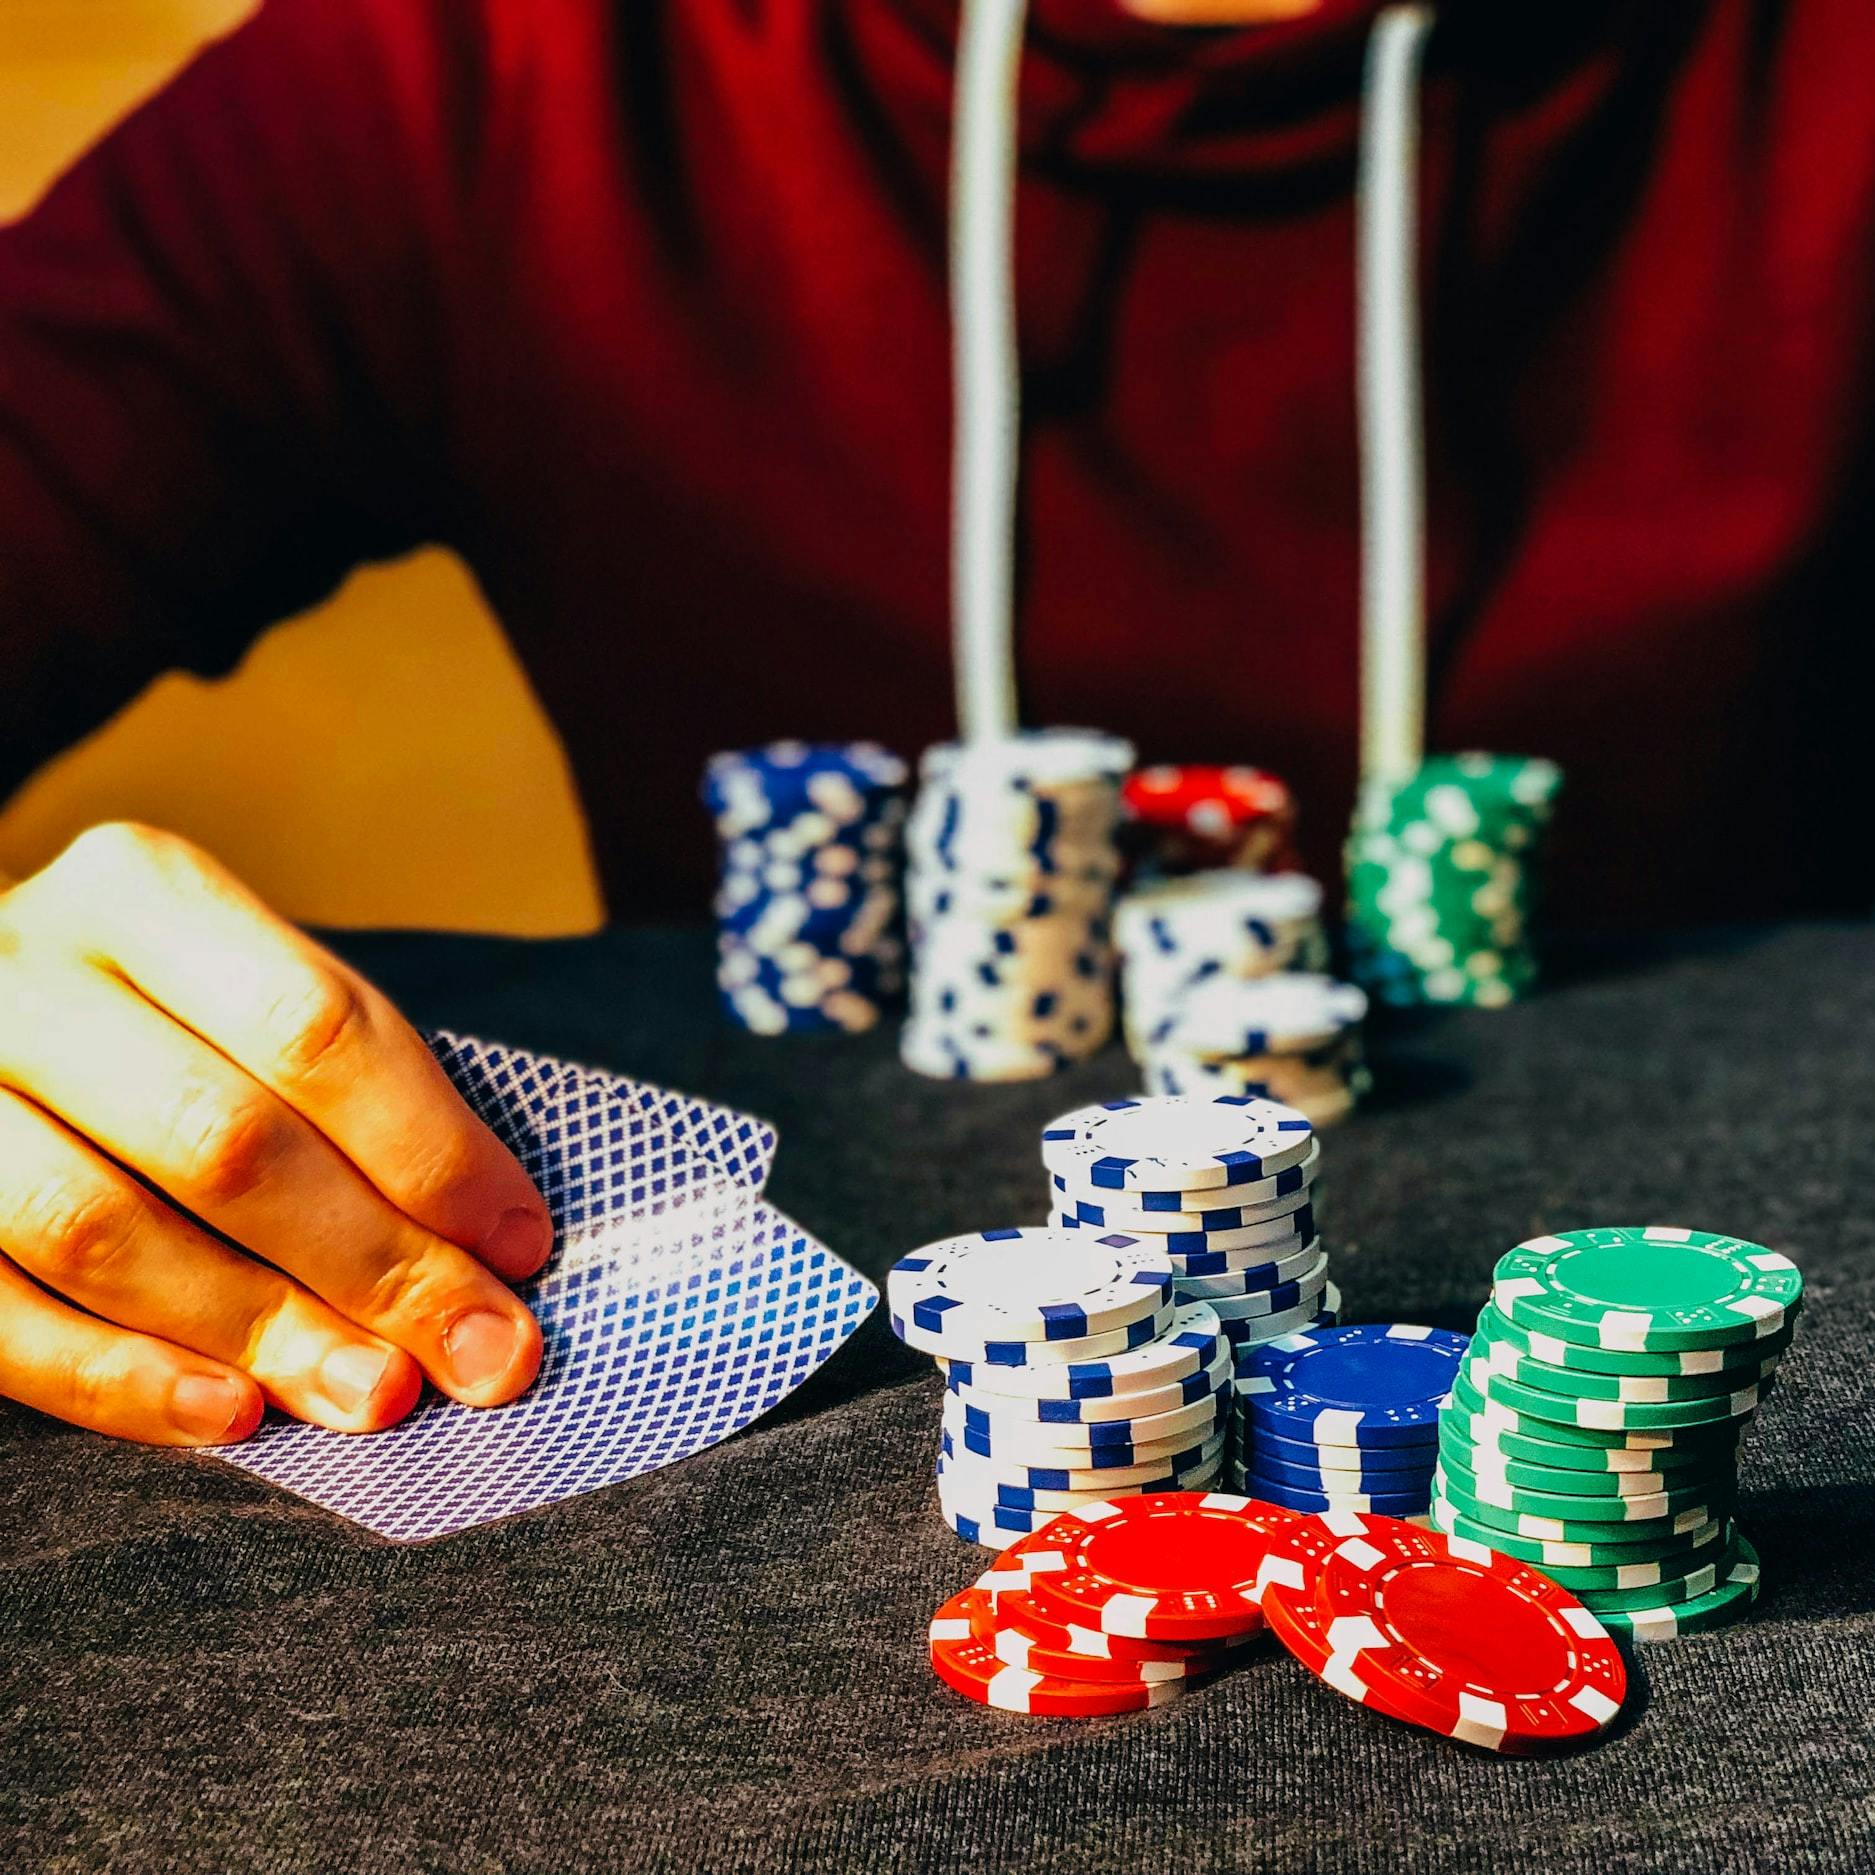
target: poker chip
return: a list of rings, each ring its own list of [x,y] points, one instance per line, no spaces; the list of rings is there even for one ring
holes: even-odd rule
[[[1489,1370],[1545,1393],[1559,1393],[1631,1404],[1667,1404],[1685,1401],[1711,1400],[1769,1383],[1782,1358],[1775,1354],[1754,1362],[1694,1375],[1672,1376],[1609,1375],[1541,1361],[1501,1342],[1491,1343],[1484,1359]]]
[[[1233,1188],[1245,1203],[1274,1185],[1277,1175],[1304,1162],[1313,1144],[1313,1131],[1302,1117],[1274,1102],[1239,1097],[1204,1101],[1160,1097],[1111,1102],[1067,1113],[1049,1124],[1042,1133],[1042,1158],[1051,1173],[1069,1182],[1111,1192],[1188,1193]]]
[[[1026,1465],[1096,1468],[1128,1466],[1171,1457],[1224,1431],[1233,1407],[1227,1390],[1192,1407],[1163,1416],[1163,1429],[1148,1437],[1155,1430],[1146,1422],[1106,1422],[1098,1428],[1067,1428],[1068,1433],[1081,1435],[1117,1426],[1139,1436],[1122,1439],[1080,1436],[1064,1441],[1054,1435],[1063,1429],[992,1417],[954,1398],[946,1399],[942,1424],[954,1444],[984,1457],[1012,1459]]]
[[[1048,1531],[1048,1543],[1060,1552],[1060,1568],[1041,1568],[1042,1558],[1031,1555],[1031,1594],[1056,1615],[1111,1633],[1168,1641],[1216,1640],[1254,1632],[1260,1627],[1258,1575],[1271,1534],[1293,1518],[1286,1509],[1220,1493],[1168,1492],[1116,1500],[1062,1515]]]
[[[1629,1634],[1636,1642],[1661,1642],[1727,1625],[1743,1617],[1757,1601],[1761,1587],[1759,1555],[1742,1533],[1735,1537],[1735,1554],[1721,1571],[1716,1585],[1701,1596],[1649,1606],[1609,1605],[1601,1614],[1608,1628]]]
[[[1119,1401],[1188,1379],[1226,1358],[1229,1344],[1215,1311],[1203,1303],[1176,1304],[1165,1333],[1136,1347],[1099,1358],[1027,1367],[940,1357],[939,1365],[951,1384],[1018,1398],[1087,1406],[1099,1401]]]
[[[1114,1634],[1058,1617],[1036,1601],[1028,1589],[1034,1568],[1052,1570],[1062,1567],[1060,1552],[1052,1548],[1048,1527],[1015,1542],[1000,1555],[994,1567],[979,1577],[976,1586],[990,1596],[995,1620],[1017,1630],[1049,1650],[1085,1658],[1136,1662],[1217,1664],[1255,1637],[1247,1633],[1221,1641],[1167,1642]]]
[[[1558,1493],[1504,1481],[1470,1470],[1447,1451],[1441,1455],[1440,1472],[1444,1495],[1456,1505],[1476,1503],[1524,1515],[1560,1519],[1568,1523],[1638,1523],[1674,1517],[1690,1507],[1728,1499],[1733,1490],[1730,1478],[1720,1481],[1702,1477],[1678,1489],[1642,1494],[1612,1494]]]
[[[1286,1483],[1268,1473],[1226,1463],[1224,1477],[1230,1488],[1258,1501],[1276,1504],[1299,1513],[1311,1514],[1340,1510],[1367,1512],[1403,1517],[1426,1514],[1430,1503],[1430,1482],[1420,1482],[1411,1489],[1396,1491],[1371,1491],[1309,1488]]]
[[[1685,1558],[1685,1573],[1627,1586],[1612,1582],[1588,1581],[1577,1583],[1572,1577],[1595,1577],[1618,1573],[1609,1571],[1548,1571],[1560,1584],[1578,1595],[1592,1594],[1594,1610],[1607,1625],[1609,1615],[1654,1610],[1700,1599],[1716,1588],[1736,1557],[1736,1543],[1732,1542],[1700,1553],[1711,1559],[1697,1562]],[[1659,1570],[1663,1565],[1641,1565],[1642,1570]]]
[[[1070,1341],[1124,1329],[1167,1308],[1172,1298],[1173,1270],[1150,1246],[1121,1234],[1079,1235],[1034,1228],[1008,1228],[944,1239],[899,1260],[888,1274],[890,1310],[919,1335],[928,1352],[943,1352],[951,1335],[984,1343]]]
[[[1254,1442],[1255,1449],[1281,1465],[1295,1468],[1374,1475],[1391,1470],[1417,1470],[1429,1473],[1438,1453],[1436,1437],[1419,1444],[1382,1447],[1357,1447],[1304,1438],[1296,1439],[1273,1434],[1261,1426],[1251,1433],[1246,1419],[1239,1419],[1240,1435]]]
[[[1116,840],[1119,779],[1131,762],[1130,745],[1094,731],[1046,730],[926,750],[920,766],[922,784],[905,830],[912,969],[910,1013],[900,1037],[900,1058],[915,1072],[938,1078],[1003,1081],[1044,1077],[1096,1052],[1111,1032],[1114,1010],[1110,905],[1121,862]]]
[[[1703,1441],[1712,1448],[1736,1441],[1737,1431],[1728,1421],[1696,1428],[1664,1429],[1620,1428],[1549,1417],[1543,1412],[1522,1411],[1486,1396],[1474,1382],[1465,1364],[1461,1366],[1452,1386],[1453,1405],[1501,1432],[1518,1434],[1560,1445],[1588,1446],[1647,1453],[1680,1445],[1689,1447]]]
[[[1278,1197],[1259,1203],[1220,1203],[1177,1211],[1155,1202],[1170,1194],[1144,1193],[1125,1194],[1125,1204],[1057,1186],[1050,1197],[1055,1209],[1078,1225],[1091,1224],[1138,1234],[1150,1232],[1201,1232],[1208,1235],[1266,1226],[1315,1202],[1312,1194],[1319,1158],[1319,1141],[1314,1155],[1302,1165],[1277,1176]],[[1237,1192],[1217,1194],[1237,1198]]]
[[[717,981],[724,1013],[754,1033],[868,1029],[898,999],[904,980],[899,870],[907,768],[899,758],[874,744],[788,742],[712,756],[703,773],[702,792],[719,836]]]
[[[1510,1320],[1572,1344],[1648,1351],[1727,1348],[1779,1334],[1802,1299],[1802,1277],[1788,1257],[1743,1240],[1676,1227],[1648,1226],[1580,1230],[1528,1240],[1501,1258],[1493,1275],[1492,1302]]]
[[[1062,1492],[1107,1489],[1120,1484],[1170,1484],[1198,1470],[1212,1467],[1222,1457],[1223,1439],[1221,1431],[1171,1450],[1130,1463],[1118,1463],[1118,1454],[1103,1451],[1092,1455],[1091,1465],[1029,1463],[997,1455],[994,1461],[1000,1476],[1009,1481],[998,1490],[1020,1489],[1032,1492]],[[947,1461],[989,1456],[948,1432],[941,1435],[940,1449]]]
[[[1287,1313],[1320,1296],[1326,1284],[1328,1260],[1316,1242],[1310,1262],[1292,1278],[1271,1284],[1246,1278],[1262,1275],[1260,1271],[1212,1277],[1175,1276],[1175,1289],[1181,1298],[1204,1299],[1223,1305],[1219,1311],[1240,1319],[1246,1315],[1275,1315]]]
[[[1667,1471],[1647,1470],[1606,1471],[1543,1466],[1504,1456],[1493,1447],[1476,1445],[1455,1430],[1440,1440],[1445,1457],[1501,1488],[1513,1488],[1565,1497],[1584,1496],[1638,1498],[1692,1488],[1715,1489],[1731,1475],[1737,1454],[1729,1451],[1710,1464]]]
[[[1021,1420],[1059,1436],[1076,1435],[1094,1443],[1127,1441],[1137,1423],[1201,1403],[1227,1389],[1234,1373],[1228,1350],[1223,1346],[1212,1364],[1164,1385],[1121,1394],[1103,1394],[1062,1400],[1005,1393],[975,1386],[946,1375],[946,1390],[962,1399],[972,1411],[985,1413],[993,1420]]]
[[[1730,1512],[1732,1493],[1716,1502],[1695,1503],[1647,1517],[1615,1521],[1577,1515],[1564,1517],[1524,1512],[1494,1504],[1472,1493],[1466,1481],[1441,1467],[1434,1472],[1433,1495],[1464,1515],[1469,1522],[1529,1540],[1586,1543],[1602,1549],[1618,1549],[1631,1543],[1668,1541]]]
[[[1675,1447],[1664,1434],[1643,1449],[1598,1446],[1536,1438],[1526,1430],[1507,1430],[1481,1413],[1459,1404],[1460,1390],[1455,1387],[1453,1401],[1441,1415],[1442,1437],[1446,1430],[1473,1450],[1509,1460],[1521,1460],[1544,1468],[1617,1473],[1677,1470],[1716,1463],[1720,1454],[1738,1455],[1739,1442],[1736,1437],[1722,1443],[1684,1448]]]
[[[1249,1307],[1238,1313],[1238,1300],[1227,1298],[1210,1298],[1226,1337],[1232,1341],[1240,1376],[1250,1348],[1309,1328],[1333,1326],[1333,1321],[1322,1321],[1322,1316],[1339,1317],[1340,1292],[1332,1281],[1326,1281],[1317,1295],[1304,1298],[1295,1308],[1268,1315]]]
[[[1449,1004],[1502,1007],[1531,992],[1540,977],[1535,932],[1541,847],[1562,777],[1552,763],[1521,757],[1468,754],[1431,758],[1407,778],[1369,780],[1360,791],[1347,846],[1347,943],[1353,974],[1376,1000],[1390,1005]]]
[[[1148,1048],[1209,1059],[1293,1053],[1326,1047],[1341,1041],[1361,1024],[1367,1012],[1367,998],[1358,987],[1319,974],[1298,972],[1253,979],[1207,975],[1181,992],[1147,1038]]]
[[[1659,1352],[1610,1348],[1568,1341],[1515,1324],[1489,1303],[1479,1316],[1479,1333],[1492,1346],[1507,1346],[1530,1358],[1583,1375],[1682,1377],[1703,1376],[1716,1379],[1721,1373],[1783,1355],[1794,1337],[1795,1312],[1778,1332],[1736,1346]]]
[[[1234,1231],[1205,1232],[1155,1231],[1149,1234],[1152,1241],[1168,1255],[1178,1275],[1212,1275],[1292,1263],[1306,1255],[1319,1233],[1318,1217],[1312,1202],[1305,1201],[1296,1211],[1261,1224]],[[1288,1280],[1294,1268],[1276,1271],[1271,1280]],[[1091,1228],[1076,1221],[1066,1228]]]
[[[1261,1605],[1273,1633],[1311,1671],[1344,1695],[1436,1732],[1502,1753],[1531,1753],[1576,1745],[1608,1729],[1621,1710],[1626,1690],[1626,1666],[1601,1623],[1577,1598],[1540,1573],[1494,1551],[1389,1517],[1333,1510],[1296,1521],[1271,1535],[1260,1576]]]
[[[1069,1340],[970,1342],[948,1335],[940,1340],[894,1313],[891,1317],[892,1331],[908,1345],[973,1367],[996,1368],[1081,1365],[1143,1346],[1163,1336],[1171,1324],[1174,1310],[1170,1304],[1122,1329]]]
[[[1623,1540],[1615,1543],[1552,1539],[1518,1534],[1515,1530],[1481,1521],[1442,1497],[1435,1487],[1429,1513],[1435,1527],[1483,1544],[1506,1554],[1550,1568],[1571,1569],[1617,1567],[1666,1562],[1718,1541],[1727,1524],[1722,1516],[1703,1524],[1657,1536],[1636,1539],[1630,1529],[1621,1532]]]
[[[1626,1432],[1663,1432],[1686,1429],[1720,1428],[1754,1412],[1770,1389],[1769,1381],[1728,1395],[1655,1403],[1620,1401],[1553,1393],[1511,1378],[1494,1367],[1474,1361],[1466,1372],[1469,1382],[1487,1400],[1522,1416],[1583,1429]]]
[[[1410,1514],[1424,1512],[1434,1461],[1429,1457],[1419,1464],[1372,1471],[1356,1466],[1301,1464],[1288,1461],[1259,1439],[1254,1445],[1240,1444],[1227,1448],[1242,1468],[1281,1488],[1332,1495],[1345,1494],[1412,1495],[1418,1499]],[[1395,1450],[1417,1452],[1425,1448],[1391,1448]]]
[[[1052,1716],[1094,1716],[1140,1711],[1177,1697],[1183,1689],[1182,1680],[1067,1680],[1004,1662],[979,1635],[976,1624],[989,1599],[973,1587],[953,1596],[939,1608],[929,1627],[929,1656],[934,1671],[948,1686],[981,1704],[1007,1711]]]
[[[1463,1335],[1407,1324],[1353,1326],[1291,1336],[1263,1347],[1238,1383],[1239,1402],[1254,1423],[1278,1433],[1364,1446],[1418,1444],[1436,1431],[1439,1411],[1469,1341]]]
[[[1275,774],[1255,767],[1181,764],[1143,767],[1127,777],[1121,791],[1136,868],[1146,876],[1191,874],[1198,868],[1245,868],[1232,877],[1285,876],[1294,859],[1295,802],[1289,787]]]

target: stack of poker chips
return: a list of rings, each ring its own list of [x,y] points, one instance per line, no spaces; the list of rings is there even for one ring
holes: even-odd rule
[[[1349,952],[1355,975],[1377,999],[1390,1005],[1449,1004],[1501,1007],[1531,992],[1539,976],[1531,929],[1537,907],[1540,848],[1561,782],[1560,769],[1541,759],[1469,754],[1429,760],[1404,782],[1369,781],[1360,792],[1347,850]]]
[[[1427,1515],[1438,1452],[1440,1413],[1468,1344],[1465,1336],[1417,1325],[1382,1324],[1325,1328],[1290,1335],[1257,1348],[1236,1381],[1237,1414],[1228,1445],[1227,1477],[1234,1490],[1300,1511],[1348,1510],[1407,1518]]]
[[[1183,990],[1211,976],[1253,980],[1280,971],[1318,969],[1327,954],[1321,923],[1322,890],[1318,882],[1300,873],[1259,874],[1217,869],[1154,882],[1127,893],[1115,909],[1114,930],[1121,957],[1123,1020],[1130,1050],[1138,1056]]]
[[[1119,781],[1133,759],[1130,744],[1092,731],[1056,730],[1024,733],[1006,740],[934,747],[922,758],[920,791],[907,831],[913,977],[910,1015],[901,1036],[901,1058],[915,1071],[943,1078],[1001,1081],[1042,1077],[1097,1051],[1111,1034],[1114,1007],[1111,909],[1120,860],[1115,842]]]
[[[1294,869],[1295,800],[1288,786],[1274,774],[1246,765],[1157,765],[1139,769],[1125,779],[1122,796],[1126,819],[1122,837],[1138,877],[1170,877],[1216,867],[1275,872]]]
[[[1304,1114],[1313,1126],[1326,1127],[1348,1116],[1370,1085],[1360,1039],[1368,1001],[1359,988],[1316,973],[1291,972],[1251,979],[1216,973],[1200,976],[1179,991],[1138,1042],[1136,1050],[1150,1092],[1189,1095],[1254,1095],[1278,1100]]]
[[[1535,1238],[1504,1255],[1442,1420],[1432,1516],[1438,1528],[1535,1564],[1577,1595],[1608,1627],[1659,1640],[1724,1624],[1745,1614],[1759,1592],[1757,1554],[1732,1520],[1742,1433],[1769,1391],[1802,1301],[1802,1277],[1788,1257],[1737,1239],[1670,1227],[1604,1227]]]
[[[1139,1492],[1207,1486],[1218,1478],[1231,1402],[1229,1345],[1214,1310],[1176,1301],[1172,1268],[1154,1246],[1118,1232],[1090,1233],[1014,1227],[943,1240],[899,1260],[887,1277],[892,1330],[907,1344],[935,1357],[946,1381],[937,1473],[939,1510],[950,1527],[969,1541],[999,1548],[1065,1510]]]
[[[1214,1493],[1161,1492],[1092,1503],[1048,1519],[1040,1530],[1006,1548],[974,1585],[941,1605],[929,1628],[929,1658],[937,1676],[965,1697],[998,1709],[1058,1717],[1089,1717],[1147,1709],[1176,1698],[1234,1660],[1242,1646],[1262,1630],[1261,1575],[1270,1538],[1291,1520],[1287,1511]]]
[[[1093,1236],[1113,1230],[1151,1245],[1173,1271],[1177,1299],[1210,1306],[1233,1348],[1233,1372],[1239,1375],[1259,1344],[1334,1320],[1340,1303],[1316,1223],[1315,1196],[1321,1148],[1304,1116],[1274,1101],[1238,1096],[1188,1098],[1151,1096],[1101,1104],[1066,1113],[1043,1130],[1042,1145],[1053,1227]]]
[[[701,790],[720,839],[717,978],[723,1006],[735,1020],[756,1033],[867,1029],[903,994],[903,958],[899,877],[908,770],[898,757],[872,743],[824,744],[785,741],[746,751],[717,754],[706,766]]]

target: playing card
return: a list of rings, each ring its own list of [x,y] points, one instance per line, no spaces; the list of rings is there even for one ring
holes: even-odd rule
[[[776,1139],[763,1122],[665,1089],[442,1031],[429,1045],[470,1104],[517,1155],[546,1198],[556,1223],[556,1250],[544,1273],[520,1290],[542,1326],[546,1353],[536,1386],[507,1408],[471,1409],[428,1392],[408,1420],[384,1432],[352,1436],[271,1416],[250,1441],[212,1454],[400,1542],[428,1539],[631,1478],[724,1439],[790,1393],[849,1337],[878,1301],[874,1286],[761,1198]]]

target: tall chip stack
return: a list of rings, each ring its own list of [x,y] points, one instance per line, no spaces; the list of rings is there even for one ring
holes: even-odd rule
[[[1427,1515],[1437,1457],[1440,1412],[1468,1343],[1463,1335],[1407,1323],[1362,1325],[1306,1330],[1257,1347],[1237,1379],[1238,1413],[1230,1438],[1227,1474],[1231,1489],[1302,1512],[1353,1511],[1405,1518]]]
[[[1232,1376],[1243,1376],[1260,1345],[1302,1329],[1333,1325],[1340,1303],[1316,1222],[1316,1180],[1322,1149],[1304,1116],[1274,1101],[1231,1096],[1219,1098],[1146,1097],[1091,1106],[1062,1116],[1044,1129],[1042,1149],[1049,1180],[1052,1225],[1094,1239],[1112,1230],[1151,1244],[1173,1270],[1175,1295],[1185,1303],[1204,1303],[1215,1312],[1232,1350]]]
[[[1218,973],[1199,975],[1174,994],[1135,1045],[1149,1092],[1195,1096],[1254,1096],[1277,1100],[1298,1110],[1318,1129],[1347,1118],[1370,1085],[1361,1040],[1368,999],[1358,987],[1316,973],[1292,972],[1250,979]]]
[[[904,978],[900,875],[908,770],[901,758],[872,743],[819,744],[784,740],[761,748],[717,754],[706,766],[701,789],[720,841],[717,980],[724,1009],[740,1025],[761,1034],[870,1028],[902,995]]]
[[[998,741],[933,747],[922,758],[920,792],[908,826],[908,892],[913,964],[911,1009],[901,1037],[901,1059],[915,1071],[942,1078],[996,1081],[1040,1078],[1097,1051],[1111,1034],[1114,1010],[1111,910],[1121,860],[1115,843],[1121,779],[1134,759],[1129,743],[1094,732],[1048,729]]]
[[[1295,868],[1296,805],[1288,785],[1272,773],[1244,765],[1156,765],[1139,769],[1125,779],[1123,841],[1137,878],[1153,879],[1224,867],[1277,873]]]
[[[1353,974],[1377,1000],[1390,1005],[1449,1004],[1501,1007],[1527,995],[1538,983],[1538,963],[1532,933],[1539,897],[1541,847],[1563,777],[1555,764],[1535,758],[1468,754],[1428,760],[1403,782],[1367,781],[1360,792],[1347,849],[1347,939]]]
[[[936,1487],[946,1524],[969,1541],[998,1549],[1063,1511],[1149,1491],[1208,1488],[1218,1478],[1230,1401],[1231,1347],[1212,1308],[1176,1300],[1172,1269],[1154,1245],[1117,1232],[1073,1233],[1042,1228],[1008,1228],[943,1240],[902,1258],[887,1275],[892,1330],[907,1344],[933,1356],[946,1377]]]
[[[1726,1624],[1746,1614],[1758,1595],[1758,1555],[1733,1520],[1740,1444],[1793,1337],[1804,1285],[1787,1256],[1738,1239],[1673,1226],[1585,1228],[1531,1239],[1499,1259],[1486,1307],[1443,1414],[1432,1516],[1436,1527],[1537,1566],[1574,1594],[1608,1627],[1655,1641]]]

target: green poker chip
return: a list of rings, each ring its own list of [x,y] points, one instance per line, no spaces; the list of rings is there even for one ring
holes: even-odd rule
[[[1487,1482],[1559,1497],[1635,1498],[1692,1488],[1715,1489],[1733,1479],[1736,1460],[1731,1451],[1712,1463],[1667,1470],[1616,1471],[1575,1469],[1531,1462],[1507,1456],[1494,1447],[1469,1440],[1457,1427],[1441,1428],[1441,1453]]]
[[[1736,1444],[1739,1428],[1733,1422],[1684,1429],[1617,1429],[1550,1418],[1541,1413],[1518,1410],[1484,1394],[1471,1379],[1469,1357],[1454,1375],[1452,1398],[1455,1408],[1469,1413],[1502,1432],[1512,1432],[1553,1444],[1646,1454],[1670,1450],[1693,1452],[1703,1445],[1716,1449]],[[1569,1411],[1574,1403],[1558,1399],[1553,1405]]]
[[[1433,1475],[1433,1492],[1471,1522],[1512,1535],[1545,1542],[1580,1543],[1599,1551],[1619,1551],[1628,1545],[1668,1541],[1731,1511],[1730,1495],[1718,1503],[1689,1504],[1677,1512],[1640,1520],[1618,1522],[1552,1516],[1495,1505],[1474,1495],[1442,1462]],[[1610,1560],[1599,1554],[1594,1560]]]
[[[1481,1398],[1470,1408],[1459,1406],[1455,1392],[1453,1403],[1441,1410],[1441,1425],[1466,1445],[1505,1461],[1519,1461],[1537,1468],[1598,1476],[1651,1472],[1668,1474],[1711,1467],[1736,1459],[1737,1439],[1717,1444],[1703,1440],[1689,1446],[1663,1442],[1649,1448],[1609,1447],[1540,1438],[1521,1430],[1510,1430],[1489,1414]]]
[[[1494,1403],[1518,1414],[1584,1430],[1625,1433],[1640,1432],[1661,1433],[1728,1425],[1755,1412],[1774,1384],[1770,1382],[1732,1394],[1696,1400],[1643,1403],[1574,1398],[1549,1392],[1510,1378],[1468,1356],[1463,1372],[1489,1405]]]
[[[1655,1404],[1716,1399],[1769,1382],[1781,1358],[1775,1354],[1747,1365],[1725,1368],[1714,1373],[1688,1376],[1624,1376],[1585,1372],[1539,1360],[1505,1344],[1482,1345],[1475,1337],[1470,1347],[1474,1359],[1482,1358],[1492,1371],[1550,1394],[1637,1404]]]
[[[1642,1608],[1626,1607],[1594,1611],[1610,1632],[1625,1632],[1639,1642],[1664,1641],[1725,1626],[1744,1617],[1755,1603],[1761,1590],[1759,1556],[1747,1538],[1740,1534],[1735,1538],[1735,1550],[1715,1587],[1706,1594],[1684,1601]]]
[[[1573,1593],[1611,1593],[1642,1598],[1618,1605],[1650,1607],[1690,1598],[1717,1584],[1721,1559],[1728,1555],[1733,1526],[1728,1523],[1716,1525],[1695,1547],[1656,1561],[1579,1567],[1558,1563],[1544,1564],[1545,1573]]]
[[[1561,1521],[1565,1526],[1560,1535],[1574,1535],[1576,1524],[1618,1526],[1653,1523],[1679,1515],[1690,1508],[1728,1506],[1736,1491],[1735,1476],[1700,1480],[1680,1489],[1641,1496],[1589,1495],[1543,1491],[1484,1478],[1442,1448],[1441,1461],[1444,1495],[1456,1505],[1476,1504],[1521,1515]]]
[[[1473,1517],[1468,1511],[1435,1493],[1431,1499],[1430,1518],[1436,1528],[1546,1569],[1632,1569],[1651,1563],[1673,1563],[1717,1542],[1727,1523],[1722,1517],[1673,1535],[1612,1544],[1525,1536]]]
[[[1520,1326],[1488,1303],[1479,1316],[1475,1338],[1489,1345],[1507,1344],[1527,1356],[1575,1371],[1607,1375],[1676,1377],[1714,1374],[1783,1354],[1792,1342],[1798,1309],[1793,1309],[1782,1330],[1740,1347],[1662,1352],[1611,1349],[1574,1343]]]
[[[1634,1611],[1678,1605],[1702,1597],[1717,1587],[1736,1556],[1735,1548],[1727,1545],[1716,1560],[1701,1562],[1683,1575],[1669,1577],[1660,1581],[1625,1587],[1589,1585],[1576,1586],[1571,1590],[1599,1617],[1615,1611]],[[1552,1573],[1561,1586],[1570,1587],[1559,1572]]]
[[[1735,1347],[1780,1333],[1802,1298],[1802,1276],[1787,1256],[1743,1240],[1673,1227],[1597,1227],[1530,1239],[1504,1255],[1493,1272],[1492,1304],[1513,1322],[1567,1342],[1622,1350],[1673,1351]]]

